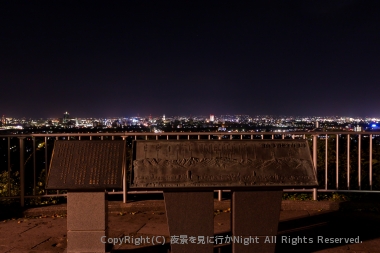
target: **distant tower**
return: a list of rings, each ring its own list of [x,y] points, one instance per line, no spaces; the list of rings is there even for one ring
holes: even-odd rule
[[[70,116],[68,112],[66,111],[63,116],[63,123],[67,123],[69,120]]]
[[[2,122],[1,120],[3,126],[4,125],[6,124],[6,120],[5,115],[2,115]]]
[[[165,121],[165,113],[162,118],[163,121]]]
[[[210,122],[214,122],[214,115],[210,114]]]

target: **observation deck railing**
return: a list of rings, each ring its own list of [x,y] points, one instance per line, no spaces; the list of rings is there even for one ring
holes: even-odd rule
[[[67,196],[65,191],[48,191],[44,189],[45,177],[48,171],[51,154],[55,140],[111,140],[122,139],[127,141],[127,147],[131,148],[132,140],[179,140],[185,139],[189,140],[236,139],[307,139],[311,148],[313,162],[316,169],[320,186],[316,189],[289,189],[284,192],[313,192],[313,200],[317,199],[317,194],[325,192],[339,192],[380,193],[380,132],[355,132],[342,131],[338,132],[181,132],[141,133],[132,132],[110,133],[69,133],[0,135],[0,199],[19,199],[22,207],[26,198],[51,197]],[[123,194],[125,202],[127,194],[150,193],[160,193],[160,191],[137,192],[129,190],[125,182],[123,191],[111,191],[109,194]],[[220,200],[223,191],[218,191]]]

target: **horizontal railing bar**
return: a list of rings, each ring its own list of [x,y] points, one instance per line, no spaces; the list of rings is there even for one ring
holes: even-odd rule
[[[122,137],[145,136],[166,136],[168,135],[173,136],[178,135],[183,136],[192,135],[190,136],[198,135],[202,135],[206,136],[208,135],[219,136],[228,135],[226,136],[235,135],[258,135],[256,136],[265,135],[283,135],[287,136],[296,135],[302,135],[306,134],[311,135],[337,135],[335,134],[344,135],[350,134],[355,135],[380,135],[380,131],[366,132],[355,132],[341,131],[337,132],[333,131],[319,132],[309,132],[301,131],[299,132],[232,132],[171,132],[156,133],[146,132],[130,132],[108,133],[54,133],[44,134],[38,133],[39,134],[34,134],[0,135],[0,139],[2,137],[53,137],[88,136],[118,136]]]
[[[68,195],[66,194],[49,194],[47,195],[27,195],[23,197],[26,198],[35,198],[39,197],[43,198],[52,197],[64,197]],[[20,196],[3,196],[5,197],[0,197],[0,199],[20,199]]]
[[[163,191],[128,191],[127,194],[163,194]],[[116,193],[117,192],[113,193],[116,194]],[[121,194],[123,193],[121,192],[120,192]]]
[[[355,193],[380,193],[380,189],[379,191],[375,190],[342,190],[330,189],[326,190],[324,189],[320,189],[322,190],[318,190],[318,192],[338,192]]]
[[[328,189],[318,189],[318,193],[321,192],[338,192],[355,193],[380,193],[380,189],[379,191],[373,190],[346,190]],[[314,190],[312,189],[284,189],[284,192],[311,192]]]

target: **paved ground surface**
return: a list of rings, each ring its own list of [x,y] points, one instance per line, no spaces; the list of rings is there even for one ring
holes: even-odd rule
[[[346,252],[351,253],[380,252],[380,213],[377,205],[358,203],[345,207],[345,203],[323,202],[283,202],[277,239],[276,252],[312,252],[325,253]],[[33,208],[25,210],[21,215],[15,211],[1,210],[2,220],[0,220],[0,252],[29,252],[55,253],[63,252],[66,247],[66,204],[61,205]],[[109,237],[118,237],[130,236],[136,238],[147,237],[151,239],[155,236],[166,239],[165,245],[154,246],[150,243],[142,245],[124,243],[113,248],[113,252],[145,253],[150,252],[170,252],[170,240],[164,204],[163,200],[143,200],[125,204],[115,201],[109,203]],[[224,236],[230,234],[230,200],[225,200],[221,202],[215,200],[214,211],[214,226],[215,234]],[[327,243],[318,241],[318,236],[323,239],[350,238],[357,239],[359,243]],[[231,252],[230,244],[214,248],[216,253]]]

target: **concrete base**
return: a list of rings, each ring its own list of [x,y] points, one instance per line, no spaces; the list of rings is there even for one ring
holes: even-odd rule
[[[103,242],[107,241],[108,235],[108,203],[105,192],[68,192],[67,197],[67,253],[83,253],[88,252],[105,253],[108,249],[108,245]]]
[[[213,191],[208,192],[164,192],[164,196],[168,223],[170,236],[173,240],[173,236],[178,236],[178,244],[171,241],[171,253],[212,253],[214,245],[213,243],[207,243],[207,238],[213,242],[214,230],[214,221],[213,204],[214,206]],[[181,237],[188,239],[186,243],[181,244]],[[204,244],[199,243],[202,236],[205,242]],[[190,237],[194,237],[194,243],[191,244]]]
[[[261,191],[257,192],[235,191],[232,196],[232,214],[231,225],[232,235],[236,237],[249,238],[257,238],[247,245],[243,243],[232,243],[232,248],[234,253],[247,253],[252,252],[275,253],[275,242],[265,240],[268,238],[273,238],[270,236],[276,236],[278,227],[283,191]]]

